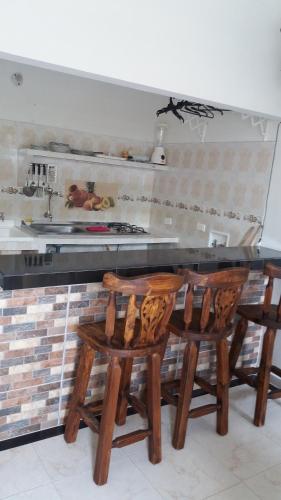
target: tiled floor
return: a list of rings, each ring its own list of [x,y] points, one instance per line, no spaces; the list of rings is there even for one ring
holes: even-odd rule
[[[215,432],[215,416],[210,415],[190,422],[188,436],[184,450],[175,451],[170,444],[174,410],[170,407],[162,407],[163,423],[163,460],[161,464],[152,466],[147,458],[146,441],[119,450],[113,449],[108,485],[101,487],[96,486],[92,480],[92,466],[97,438],[88,429],[80,430],[77,442],[71,445],[66,445],[62,436],[53,438],[0,453],[0,499],[21,500],[132,500],[182,499],[191,500],[253,500],[257,499],[274,500],[281,500],[281,402],[269,401],[267,420],[265,428],[255,428],[251,422],[254,403],[254,394],[252,390],[243,386],[231,389],[230,431],[226,437],[220,437]],[[132,416],[127,419],[126,429],[131,430],[143,424],[139,416]],[[196,407],[209,397],[195,398],[194,403]],[[119,428],[118,433],[124,433],[124,428]]]

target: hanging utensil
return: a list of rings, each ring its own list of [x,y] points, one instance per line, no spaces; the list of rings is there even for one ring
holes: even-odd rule
[[[44,193],[43,192],[43,188],[41,184],[41,174],[43,170],[43,165],[39,164],[37,164],[37,182],[36,195],[38,198],[42,198]]]
[[[24,186],[22,191],[25,196],[31,197],[34,195],[36,188],[36,186],[33,186],[31,185],[32,183],[29,185],[31,171],[29,168],[28,173],[26,180],[26,185]],[[35,164],[32,164],[32,168],[33,170],[33,165]]]

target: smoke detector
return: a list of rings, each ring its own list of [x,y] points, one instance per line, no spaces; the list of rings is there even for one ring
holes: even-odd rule
[[[19,87],[20,86],[23,84],[23,75],[20,73],[16,73],[18,72],[11,74],[11,79],[14,85]]]

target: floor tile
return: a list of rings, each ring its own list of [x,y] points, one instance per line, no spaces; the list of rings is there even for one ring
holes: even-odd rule
[[[37,487],[49,482],[49,478],[43,466],[33,448],[30,444],[23,446],[0,452],[0,498],[2,499]]]
[[[281,419],[281,405],[276,403],[275,401],[272,401],[268,409],[266,416],[265,425],[259,428],[260,432],[264,435],[272,440],[277,444],[281,445],[281,429],[280,425]]]
[[[260,499],[281,500],[281,433],[280,429],[281,405],[270,401],[266,423],[262,428],[255,427],[252,422],[255,399],[255,394],[250,387],[241,386],[232,390],[229,424],[229,435],[222,437],[216,433],[216,414],[190,420],[184,450],[174,450],[171,443],[176,409],[168,405],[162,408],[162,446],[163,458],[161,464],[153,465],[148,461],[148,439],[121,449],[113,449],[108,484],[99,488],[93,481],[92,476],[98,437],[88,429],[80,430],[75,444],[66,444],[62,435],[21,447],[1,452],[0,457],[0,499],[19,500],[75,500],[80,499],[135,500],[253,500]],[[115,428],[115,436],[148,426],[147,422],[136,415],[128,417],[125,426]],[[194,407],[211,401],[210,395],[193,399],[192,406]]]
[[[149,482],[132,462],[127,458],[120,462],[111,463],[109,474],[108,483],[103,486],[98,486],[93,482],[91,470],[85,473],[62,479],[53,483],[59,494],[62,500],[76,500],[80,499],[87,500],[162,500],[159,494],[154,489]],[[156,466],[150,464],[152,468]]]
[[[273,467],[260,474],[257,475],[251,478],[246,481],[247,486],[262,500],[280,500],[281,496],[281,464]]]
[[[138,443],[126,448],[126,453],[165,500],[172,499],[177,499],[200,500],[223,489],[230,487],[238,483],[238,479],[226,468],[220,463],[216,459],[214,455],[210,455],[200,444],[189,438],[187,447],[182,450],[174,450],[171,446],[170,441],[164,440],[162,449],[163,453],[162,462],[154,466],[149,462],[146,449],[147,445],[145,442]]]
[[[256,391],[252,388],[246,385],[239,385],[241,386],[234,387],[230,389],[230,403],[231,407],[236,408],[240,408],[248,415],[251,420],[254,414],[256,395]]]
[[[61,498],[52,484],[48,484],[48,485],[43,486],[15,495],[11,496],[6,500],[61,500]]]
[[[35,450],[43,464],[50,478],[54,480],[79,474],[88,471],[91,473],[95,459],[95,454],[97,446],[97,435],[93,434],[88,428],[82,429],[78,432],[77,442],[68,445],[64,440],[63,436],[59,436],[37,442],[33,445]],[[117,449],[112,449],[111,462],[118,461],[125,456],[123,450]]]
[[[244,484],[240,484],[238,485],[233,487],[227,490],[225,490],[208,498],[208,499],[205,500],[258,500],[258,497]]]
[[[205,447],[219,461],[231,471],[240,479],[246,479],[259,473],[281,462],[281,446],[265,435],[260,428],[254,426],[251,422],[244,418],[235,410],[231,410],[229,421],[229,433],[225,436],[220,436],[216,433],[215,426],[215,414],[204,417],[190,423],[188,435]]]

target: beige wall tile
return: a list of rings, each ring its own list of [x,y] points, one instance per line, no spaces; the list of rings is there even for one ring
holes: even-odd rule
[[[155,226],[166,234],[176,234],[181,231],[181,245],[198,246],[204,246],[208,244],[209,230],[215,230],[222,231],[230,234],[230,244],[237,245],[246,232],[254,224],[243,218],[251,216],[259,217],[263,215],[266,192],[267,192],[274,146],[274,142],[252,142],[250,143],[229,143],[176,145],[181,161],[181,167],[175,170],[176,176],[172,173],[163,178],[157,173],[154,183],[153,196],[161,201],[160,205],[153,204],[151,208],[151,225]],[[164,219],[167,215],[173,218],[173,226],[164,226]],[[197,222],[206,224],[206,232],[201,232],[197,230]],[[162,204],[167,200],[171,200],[175,206],[168,208]],[[179,202],[185,203],[187,210],[176,206]],[[171,154],[174,150],[173,145],[169,144],[168,149]],[[191,209],[194,205],[200,208],[197,212]]]

